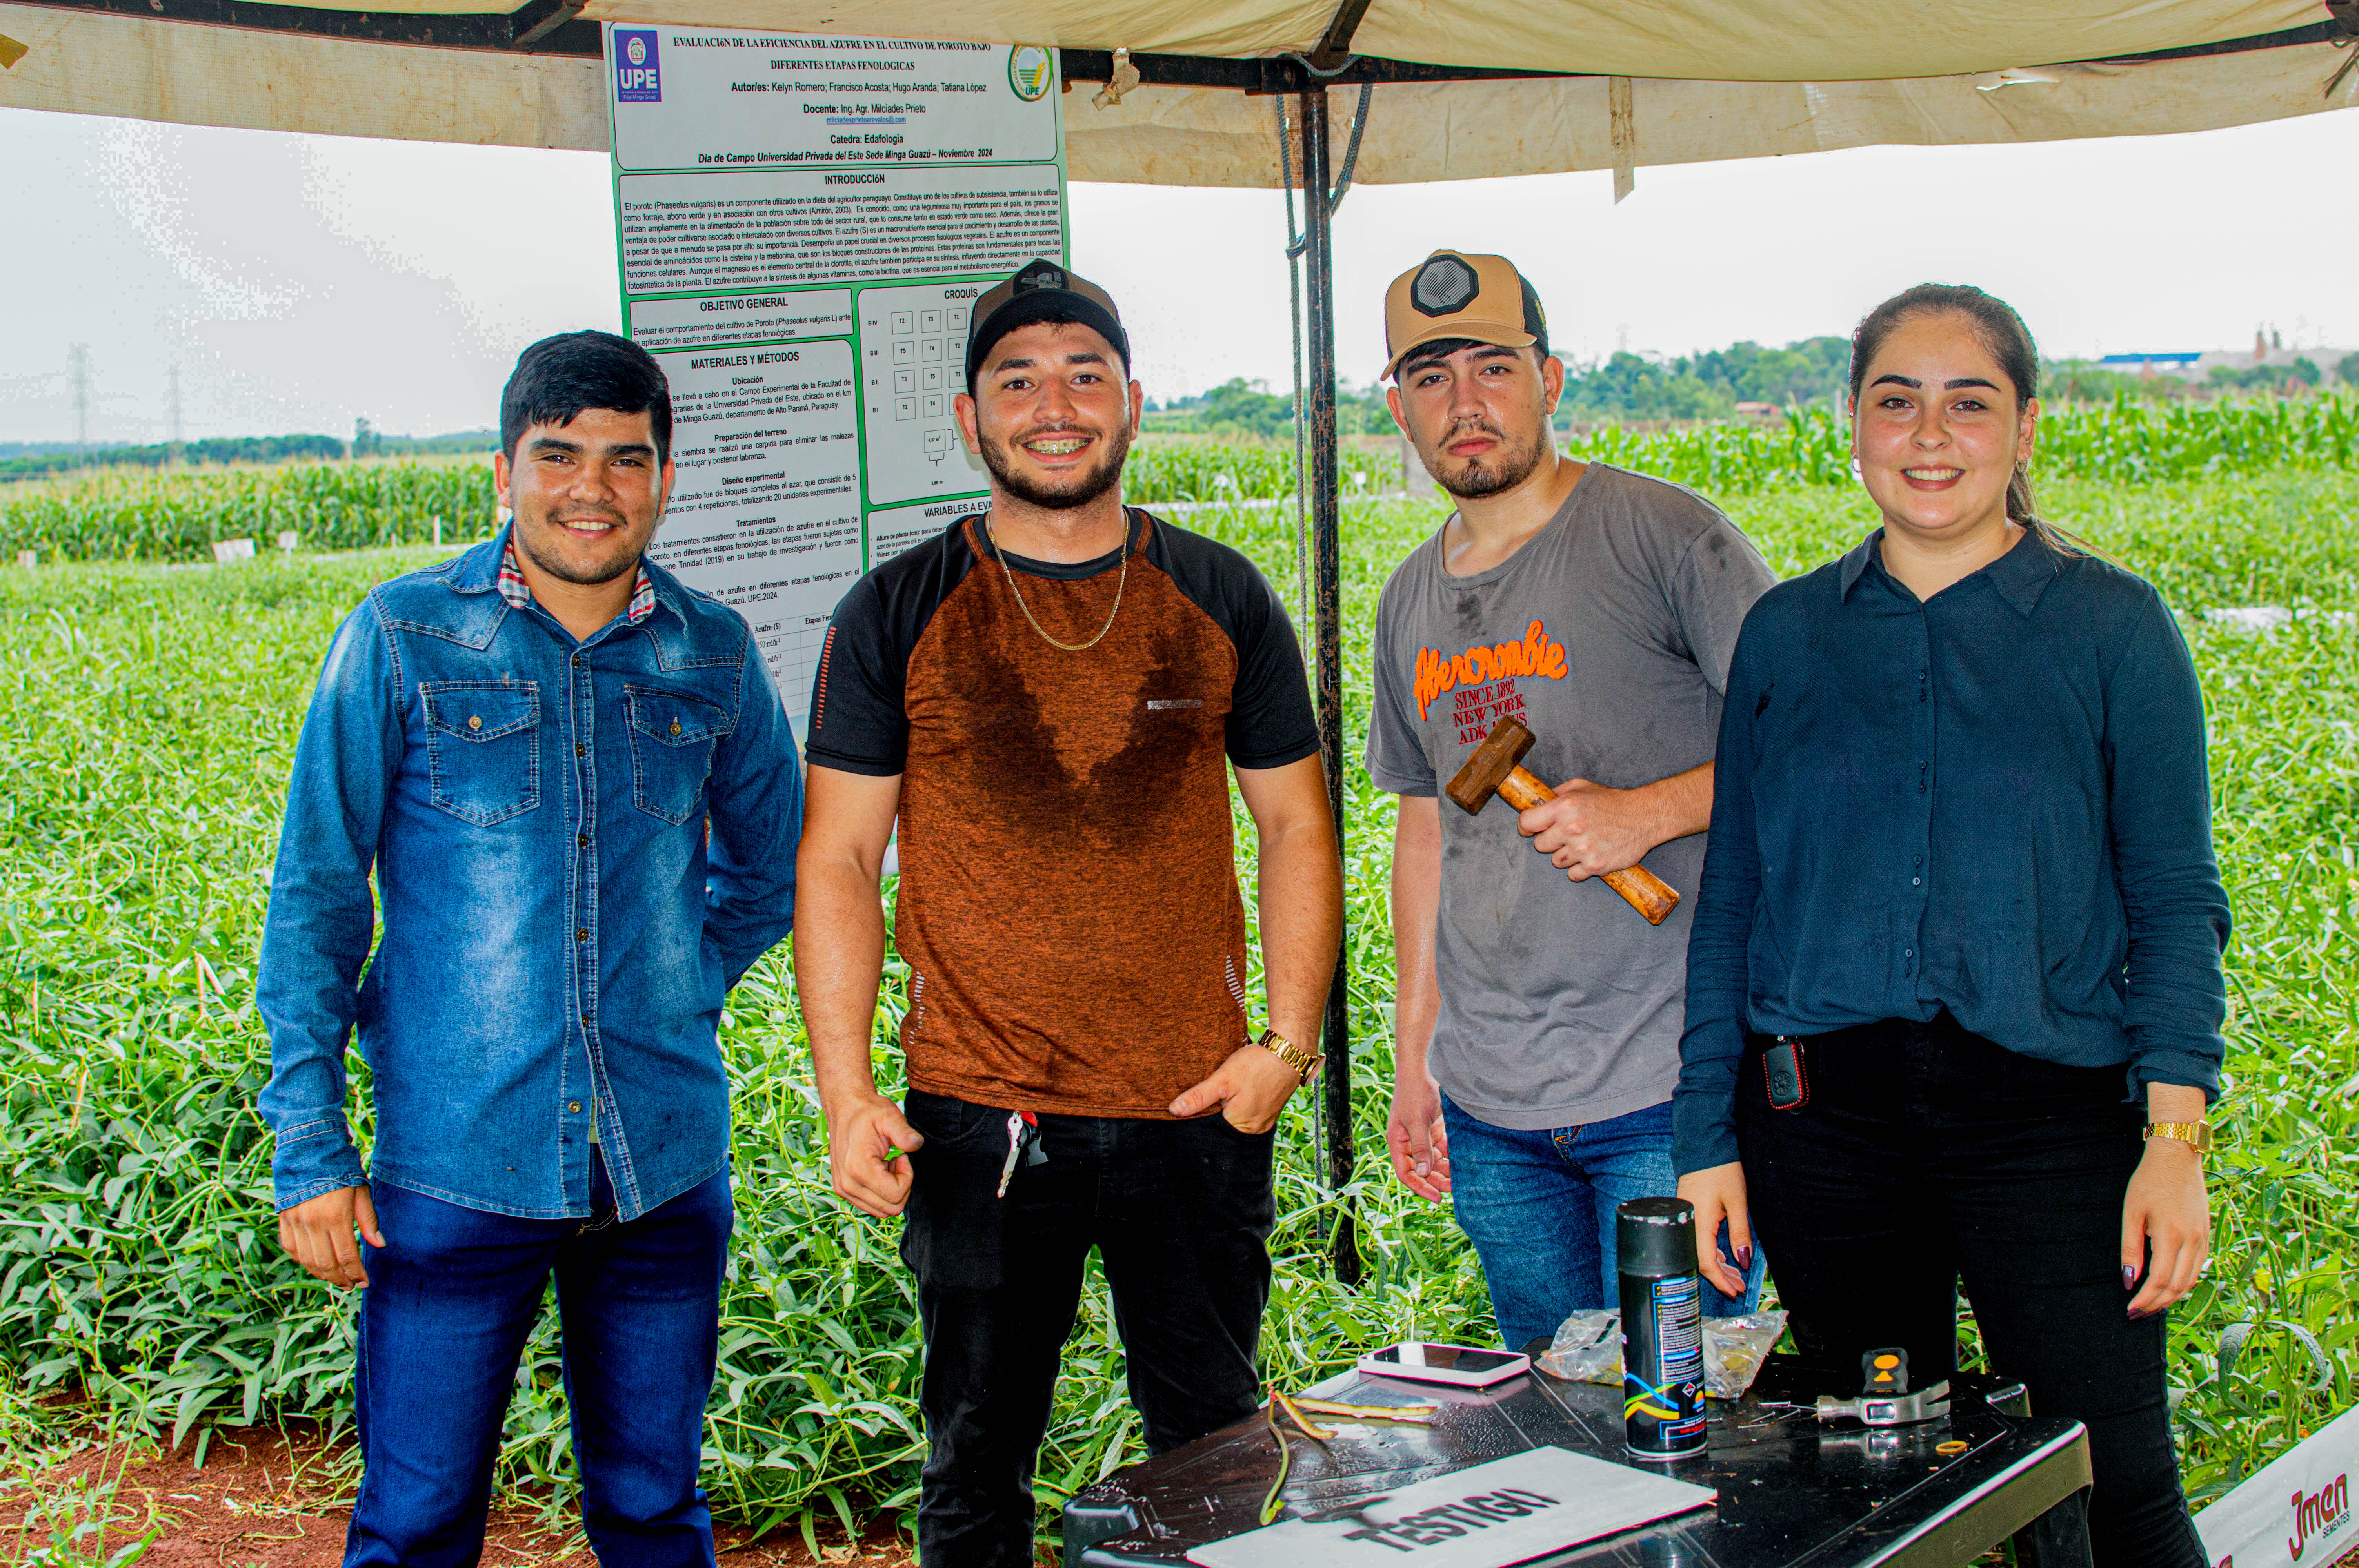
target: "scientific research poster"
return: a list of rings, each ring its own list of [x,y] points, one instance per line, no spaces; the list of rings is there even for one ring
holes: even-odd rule
[[[777,35],[607,24],[613,170],[625,331],[662,363],[674,398],[676,486],[651,557],[746,615],[801,736],[817,655],[837,600],[864,571],[985,503],[987,477],[960,440],[950,402],[963,387],[964,341],[973,299],[1031,257],[1068,258],[1061,97],[1053,51],[1034,46]]]

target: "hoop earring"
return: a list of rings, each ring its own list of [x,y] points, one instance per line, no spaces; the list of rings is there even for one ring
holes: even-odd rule
[[[1852,476],[1854,481],[1864,481],[1864,472],[1861,461],[1854,451],[1848,459]]]

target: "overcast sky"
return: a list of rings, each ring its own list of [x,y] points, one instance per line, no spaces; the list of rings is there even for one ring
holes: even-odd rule
[[[2347,171],[2359,165],[2359,114],[2347,111],[2196,135],[1950,149],[1876,148],[1755,162],[1639,169],[1636,194],[1616,207],[1604,173],[1354,189],[1338,218],[1340,363],[1346,380],[1367,381],[1381,362],[1380,298],[1387,280],[1439,244],[1510,254],[1537,284],[1566,355],[1595,358],[1620,346],[1658,354],[1842,331],[1885,294],[1925,279],[1976,282],[2017,304],[2050,355],[2245,346],[2263,322],[2295,342],[2359,348],[2359,204],[2349,200]],[[288,135],[1,110],[0,440],[72,439],[69,345],[89,344],[92,440],[159,440],[169,435],[167,372],[179,363],[185,435],[350,432],[354,416],[416,435],[492,424],[499,387],[518,349],[547,331],[618,324],[611,199],[603,156]],[[1282,216],[1277,193],[1077,185],[1071,190],[1074,265],[1117,297],[1150,396],[1192,394],[1234,375],[1288,384]]]

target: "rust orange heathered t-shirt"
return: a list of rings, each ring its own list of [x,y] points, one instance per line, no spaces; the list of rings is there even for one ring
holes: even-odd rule
[[[901,780],[897,948],[913,971],[901,1039],[912,1087],[991,1107],[1082,1115],[1157,1118],[1248,1038],[1245,921],[1234,864],[1225,759],[1245,769],[1275,768],[1317,753],[1316,725],[1294,633],[1270,585],[1241,553],[1133,510],[1126,581],[1122,550],[1071,566],[1007,556],[1020,605],[977,516],[964,519],[863,577],[835,610],[814,686],[807,754],[811,765]],[[1024,607],[1060,643],[1082,643],[1115,618],[1096,645],[1078,652],[1052,646],[1027,619]]]

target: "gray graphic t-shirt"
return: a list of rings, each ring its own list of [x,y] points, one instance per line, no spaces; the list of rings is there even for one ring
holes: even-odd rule
[[[1537,737],[1523,765],[1552,788],[1576,777],[1620,789],[1649,784],[1712,760],[1725,679],[1743,618],[1774,579],[1758,550],[1715,507],[1685,488],[1593,462],[1557,514],[1505,563],[1468,577],[1448,575],[1439,530],[1393,572],[1378,606],[1368,769],[1380,788],[1403,795],[1435,796],[1501,716],[1514,713]],[[1442,862],[1436,948],[1440,1008],[1428,1065],[1448,1096],[1475,1119],[1507,1129],[1532,1130],[1595,1123],[1669,1100],[1678,1074],[1687,944],[1706,835],[1661,844],[1642,863],[1682,895],[1674,914],[1654,928],[1599,878],[1575,883],[1516,832],[1516,811],[1495,797],[1473,816],[1440,797]]]

